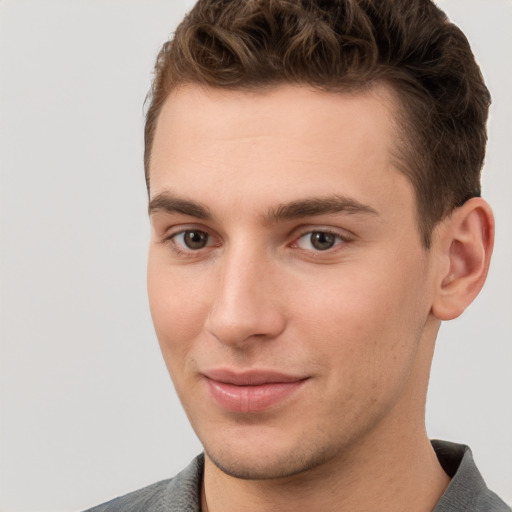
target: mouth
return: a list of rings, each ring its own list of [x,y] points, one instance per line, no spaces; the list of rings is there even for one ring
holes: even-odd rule
[[[222,369],[208,371],[203,374],[206,379],[210,394],[216,403],[224,409],[231,412],[246,413],[260,412],[277,406],[299,390],[309,378],[283,374],[278,372],[253,370],[240,373]]]

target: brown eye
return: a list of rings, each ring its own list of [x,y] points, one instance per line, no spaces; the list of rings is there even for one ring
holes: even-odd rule
[[[310,240],[311,244],[315,249],[320,251],[327,250],[331,248],[335,245],[337,237],[331,233],[318,231],[319,232],[315,231],[310,234]]]
[[[188,230],[178,234],[174,237],[177,243],[191,250],[198,250],[203,248],[207,246],[209,239],[209,235],[203,231],[195,230]]]
[[[326,251],[340,245],[347,240],[341,235],[328,231],[319,231],[312,231],[305,233],[297,240],[296,244],[299,248],[315,252],[322,251]]]

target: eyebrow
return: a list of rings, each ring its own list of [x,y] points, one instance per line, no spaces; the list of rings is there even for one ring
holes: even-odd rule
[[[354,199],[345,196],[333,195],[333,196],[313,198],[309,198],[279,205],[268,212],[266,218],[271,224],[283,220],[291,220],[304,217],[316,216],[328,214],[344,213],[349,214],[380,215],[375,209]]]
[[[207,207],[198,202],[178,197],[168,192],[163,192],[151,199],[148,206],[148,214],[150,215],[156,212],[161,211],[168,213],[174,213],[181,214],[202,219],[211,219],[212,215]]]
[[[270,209],[264,217],[265,221],[269,223],[274,223],[285,220],[291,220],[299,218],[338,213],[372,215],[379,215],[375,209],[354,199],[345,196],[333,195],[333,196],[308,198],[278,205]],[[208,220],[213,218],[209,208],[198,202],[176,196],[169,192],[162,192],[151,199],[148,208],[149,215],[159,211],[181,214],[201,219]]]

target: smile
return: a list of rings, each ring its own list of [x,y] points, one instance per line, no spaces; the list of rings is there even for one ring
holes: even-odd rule
[[[211,395],[218,405],[231,412],[248,413],[260,412],[270,408],[280,403],[300,389],[309,378],[295,377],[273,372],[267,372],[253,371],[239,374],[221,370],[215,370],[205,374],[207,384]]]

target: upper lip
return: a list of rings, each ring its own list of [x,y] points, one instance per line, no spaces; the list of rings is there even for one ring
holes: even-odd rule
[[[304,380],[308,377],[297,376],[285,374],[277,371],[269,370],[262,370],[254,369],[242,371],[237,371],[226,369],[214,369],[203,372],[203,375],[209,379],[219,382],[229,384],[241,386],[252,386],[276,383],[289,383]]]

